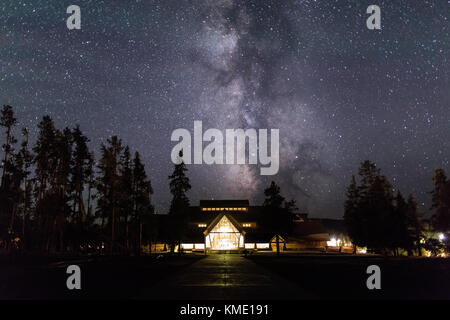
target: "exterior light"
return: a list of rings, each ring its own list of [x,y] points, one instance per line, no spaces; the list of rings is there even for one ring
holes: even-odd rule
[[[330,246],[337,246],[337,242],[336,238],[331,238],[330,241],[327,241],[327,245]]]
[[[441,233],[437,236],[440,238],[438,239],[442,241],[445,240],[445,235],[442,233]]]

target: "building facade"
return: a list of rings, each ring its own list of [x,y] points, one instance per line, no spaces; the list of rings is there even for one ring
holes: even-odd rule
[[[276,251],[276,240],[278,235],[279,250],[286,251],[313,250],[323,250],[333,249],[330,245],[333,235],[327,229],[321,219],[309,219],[307,214],[293,214],[292,229],[289,233],[277,234],[264,222],[263,207],[259,206],[251,206],[248,200],[201,200],[198,206],[192,206],[186,214],[186,222],[181,249],[186,252],[193,251],[210,253],[215,252],[269,251]],[[164,232],[160,232],[158,243],[153,244],[152,251],[168,251],[169,245]],[[160,215],[161,227],[167,226],[167,215]],[[179,249],[177,245],[176,252]]]

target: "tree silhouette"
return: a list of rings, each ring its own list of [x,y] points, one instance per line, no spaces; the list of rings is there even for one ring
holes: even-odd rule
[[[77,125],[73,128],[56,129],[51,116],[44,116],[37,126],[38,133],[31,152],[27,128],[22,129],[23,138],[19,149],[15,150],[14,128],[17,122],[12,106],[4,106],[1,112],[0,124],[3,129],[3,150],[0,189],[0,245],[11,253],[13,248],[50,253],[58,253],[68,251],[79,253],[86,252],[87,248],[101,248],[106,241],[109,254],[120,252],[140,254],[142,244],[151,244],[157,234],[156,223],[151,197],[153,190],[138,152],[132,158],[130,148],[124,145],[116,135],[100,146],[100,160],[95,164],[94,153],[87,148],[89,140]],[[423,227],[415,198],[411,193],[406,201],[398,190],[394,197],[392,185],[372,161],[364,161],[358,170],[359,178],[353,176],[347,191],[344,218],[350,237],[355,245],[366,246],[373,251],[398,253],[398,248],[402,248],[412,255],[415,249],[420,256]],[[186,194],[191,188],[185,164],[181,160],[183,155],[180,151],[179,160],[169,178],[169,185],[172,196],[169,212],[169,241],[173,248],[182,242],[189,212],[189,200]],[[292,213],[296,210],[295,201],[286,201],[276,183],[272,181],[270,185],[264,192],[263,224],[276,234],[278,255],[280,251],[279,235],[288,236],[292,229]],[[436,169],[433,179],[432,203],[433,215],[431,220],[434,230],[448,234],[450,227],[450,183],[443,169]],[[440,247],[442,242],[430,240],[424,243],[424,247]],[[92,213],[92,205],[96,203],[96,215]]]
[[[143,241],[149,244],[150,251],[152,239],[155,234],[155,219],[153,218],[154,208],[151,202],[151,196],[153,193],[153,189],[150,180],[148,180],[144,165],[141,163],[140,154],[136,151],[133,161],[133,194],[132,192],[133,208],[132,212],[133,214],[133,221],[138,238],[137,241],[137,253],[140,254]]]
[[[32,195],[33,181],[30,177],[33,158],[28,146],[29,142],[28,132],[27,128],[22,128],[22,135],[24,138],[21,144],[21,147],[19,151],[15,156],[14,165],[16,169],[19,174],[18,179],[20,180],[19,185],[21,185],[21,190],[19,186],[20,197],[18,204],[19,210],[21,217],[22,222],[21,225],[21,237],[22,245],[24,246],[26,239],[26,233],[25,231],[27,226],[30,221],[32,213],[32,205],[33,200]]]
[[[170,220],[170,229],[169,231],[171,243],[171,251],[173,252],[175,244],[178,243],[179,252],[181,252],[181,242],[183,238],[188,210],[189,208],[189,200],[186,194],[191,188],[188,176],[186,176],[187,168],[182,160],[183,154],[181,150],[179,153],[179,163],[175,164],[173,173],[168,177],[170,181],[169,185],[172,198],[169,210]]]
[[[362,217],[359,213],[360,197],[359,189],[357,185],[355,176],[353,174],[352,177],[351,182],[346,192],[347,198],[344,205],[344,221],[346,225],[348,234],[353,241],[353,253],[356,254],[356,244],[364,243],[365,236],[363,233],[363,222]]]
[[[432,218],[432,223],[435,230],[445,233],[449,233],[450,229],[450,180],[448,180],[444,170],[442,169],[436,169],[433,179],[434,184],[434,188],[432,192],[432,208],[434,211]]]
[[[418,207],[417,202],[413,195],[414,194],[410,194],[407,201],[407,213],[406,217],[407,221],[407,226],[409,233],[409,243],[412,249],[416,249],[419,256],[423,255],[422,254],[421,247],[421,243],[423,228],[421,217]]]
[[[98,207],[97,212],[99,213],[102,220],[102,227],[106,226],[104,221],[108,221],[111,230],[110,239],[110,245],[109,252],[111,253],[115,252],[115,235],[117,227],[116,224],[117,214],[119,203],[119,199],[118,195],[120,186],[119,174],[120,160],[120,156],[123,149],[121,141],[116,135],[107,140],[107,147],[103,143],[101,146],[101,156],[98,167],[99,171],[96,187],[98,191]]]
[[[270,185],[267,189],[264,190],[264,194],[266,197],[263,203],[264,207],[277,209],[281,208],[285,200],[285,198],[281,196],[280,192],[280,188],[273,180]]]
[[[372,250],[379,252],[386,252],[388,249],[396,255],[398,254],[398,248],[403,248],[409,252],[419,245],[421,229],[420,224],[420,217],[414,199],[411,194],[407,203],[399,191],[394,198],[393,191],[393,187],[385,176],[381,175],[380,171],[375,164],[369,161],[364,161],[359,169],[360,183],[358,187],[356,179],[353,175],[350,185],[347,190],[347,197],[344,207],[345,211],[344,216],[344,220],[351,239],[354,245],[354,252],[356,252],[356,246],[365,246]]]
[[[128,252],[130,246],[129,239],[129,228],[130,218],[132,214],[133,210],[133,172],[131,160],[130,150],[128,146],[126,146],[121,156],[120,163],[121,164],[120,171],[120,193],[118,194],[119,200],[119,221],[123,226],[123,230],[119,230],[122,239],[123,245]]]
[[[268,229],[275,233],[276,243],[276,251],[278,257],[280,254],[280,235],[284,236],[286,239],[291,230],[293,218],[292,216],[293,212],[297,209],[295,201],[293,200],[286,202],[284,197],[280,194],[280,188],[273,180],[269,187],[264,190],[265,199],[263,203],[265,223]]]
[[[107,144],[101,146],[101,158],[97,166],[99,174],[94,173],[94,153],[89,151],[88,144],[89,140],[82,132],[78,124],[72,129],[67,127],[62,130],[56,128],[52,118],[46,114],[39,123],[36,141],[30,152],[28,133],[26,128],[22,129],[23,140],[19,150],[15,153],[14,146],[16,140],[13,135],[13,129],[16,123],[12,107],[3,106],[0,125],[5,128],[3,148],[0,193],[0,245],[9,250],[16,246],[26,249],[49,253],[63,252],[67,250],[79,253],[85,252],[89,248],[102,247],[105,239],[109,239],[109,253],[115,253],[119,245],[122,253],[134,251],[139,255],[142,242],[148,243],[156,233],[153,215],[154,210],[150,198],[153,191],[138,151],[132,160],[129,147],[122,147],[120,138],[112,137],[107,140]],[[93,199],[97,200],[97,216],[92,214]]]
[[[5,128],[5,142],[3,145],[3,153],[2,170],[1,183],[1,187],[5,187],[5,180],[8,169],[11,154],[14,150],[12,145],[17,142],[17,141],[12,134],[12,129],[18,120],[14,117],[14,113],[12,107],[8,105],[4,105],[1,113],[0,122],[0,126]]]
[[[89,140],[82,132],[78,124],[72,131],[72,136],[74,148],[73,149],[73,157],[71,167],[71,171],[70,188],[72,204],[72,213],[75,221],[81,226],[87,214],[84,204],[83,197],[84,186],[88,183],[88,179],[92,172],[92,165],[91,156],[87,144]]]
[[[56,230],[55,225],[58,221],[58,210],[62,209],[62,203],[64,200],[59,192],[57,184],[57,170],[59,166],[59,154],[57,138],[60,135],[54,125],[53,121],[50,116],[44,116],[38,126],[39,131],[36,143],[33,149],[35,155],[34,159],[36,184],[36,205],[35,218],[37,219],[35,227],[36,238],[36,243],[40,250],[48,252],[55,247],[54,242],[57,239],[55,235]]]

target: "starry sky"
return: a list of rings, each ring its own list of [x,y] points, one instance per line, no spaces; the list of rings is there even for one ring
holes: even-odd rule
[[[450,33],[450,3],[445,0],[272,0],[107,0],[2,0],[0,6],[0,103],[13,105],[21,126],[29,127],[33,139],[36,135],[36,126],[44,114],[50,114],[59,128],[79,124],[95,150],[112,135],[117,135],[134,150],[140,151],[155,190],[153,200],[158,213],[166,213],[170,200],[167,177],[174,168],[169,156],[175,143],[170,141],[171,132],[180,127],[193,132],[194,119],[203,121],[204,131],[208,128],[276,128],[280,130],[280,170],[276,176],[261,176],[256,165],[188,165],[192,188],[188,195],[194,205],[201,199],[249,199],[253,205],[262,203],[264,189],[273,180],[279,184],[284,197],[296,199],[299,208],[314,217],[342,218],[346,187],[362,160],[371,159],[403,194],[415,193],[424,214],[428,212],[433,169],[440,167],[449,170],[450,148]],[[73,4],[81,6],[82,30],[67,30],[67,7]],[[366,8],[373,3],[381,7],[381,30],[368,30]]]

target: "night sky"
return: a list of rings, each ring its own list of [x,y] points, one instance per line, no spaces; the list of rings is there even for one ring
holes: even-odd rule
[[[100,144],[113,135],[117,135],[134,150],[138,150],[144,160],[155,191],[153,198],[158,213],[166,213],[170,199],[167,177],[174,168],[169,156],[175,143],[170,141],[171,132],[180,127],[193,132],[194,120],[203,120],[203,129],[254,128],[280,128],[280,172],[274,176],[260,176],[258,167],[253,165],[188,165],[192,188],[188,195],[194,205],[201,199],[249,199],[252,204],[261,204],[264,189],[273,179],[279,184],[284,195],[297,200],[299,208],[314,217],[342,217],[345,189],[362,160],[371,159],[404,194],[414,193],[422,205],[422,212],[428,213],[433,170],[440,167],[450,171],[450,82],[450,4],[445,0],[421,1],[377,0],[366,1],[300,0],[296,1],[230,0],[107,0],[2,0],[0,6],[0,103],[13,105],[19,121],[16,137],[21,126],[28,126],[34,138],[37,124],[45,114],[52,115],[58,128],[79,124],[98,154]],[[366,8],[373,3],[381,7],[382,30],[368,30]],[[67,30],[67,7],[73,4],[81,6],[82,30]]]

